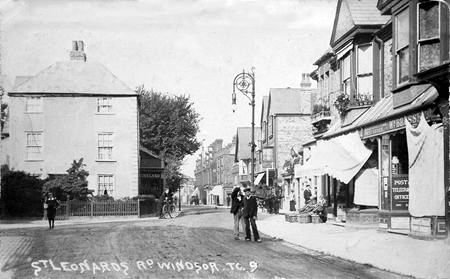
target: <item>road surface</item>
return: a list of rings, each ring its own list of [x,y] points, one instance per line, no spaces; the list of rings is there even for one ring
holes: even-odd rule
[[[403,277],[365,265],[357,264],[289,245],[265,235],[262,236],[262,243],[233,240],[232,229],[232,217],[226,209],[220,209],[201,207],[189,207],[179,217],[168,220],[161,220],[153,218],[118,222],[59,226],[56,222],[54,231],[43,228],[31,228],[0,231],[0,278],[403,278]]]

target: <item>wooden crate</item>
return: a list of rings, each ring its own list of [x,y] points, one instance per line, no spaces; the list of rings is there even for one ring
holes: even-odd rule
[[[311,223],[311,215],[307,214],[301,214],[299,215],[298,216],[298,222],[301,223]]]
[[[286,213],[285,218],[286,221],[291,223],[298,222],[298,214],[287,214]]]
[[[315,214],[312,214],[311,217],[311,222],[316,224],[319,223],[323,223],[323,222],[319,215]]]

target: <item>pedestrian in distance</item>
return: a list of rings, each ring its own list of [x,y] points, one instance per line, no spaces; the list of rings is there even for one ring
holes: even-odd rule
[[[253,233],[254,240],[257,242],[261,242],[258,231],[256,223],[258,206],[257,207],[257,202],[256,198],[249,188],[245,188],[247,189],[244,189],[245,194],[244,203],[243,215],[245,224],[246,236],[245,240],[247,241],[251,241],[251,237],[250,226]]]
[[[231,206],[230,213],[232,213],[234,218],[234,236],[235,240],[239,240],[239,224],[241,224],[241,228],[244,229],[243,222],[243,202],[244,197],[241,191],[239,186],[236,186],[233,190],[231,194]]]
[[[172,194],[169,189],[170,188],[165,188],[161,196],[160,195],[159,204],[159,218],[161,219],[164,217],[163,210],[164,203],[168,203],[172,201]]]
[[[312,194],[311,187],[311,185],[309,184],[307,184],[303,194],[305,200],[305,204],[308,204],[310,202]]]
[[[53,229],[54,227],[54,222],[56,214],[56,211],[60,204],[59,203],[53,195],[54,194],[50,193],[48,194],[48,198],[46,202],[47,204],[47,217],[49,225],[49,229]]]

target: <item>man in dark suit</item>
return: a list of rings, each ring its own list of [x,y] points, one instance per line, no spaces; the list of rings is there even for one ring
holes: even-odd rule
[[[253,233],[254,239],[257,242],[261,242],[256,224],[257,214],[257,202],[256,198],[250,190],[250,188],[245,188],[247,189],[244,189],[245,194],[244,203],[243,215],[245,224],[246,236],[245,240],[247,241],[251,241],[251,237],[250,226],[251,224],[251,229]]]
[[[305,204],[308,204],[310,201],[312,194],[311,187],[308,183],[305,190],[304,189],[304,194]]]

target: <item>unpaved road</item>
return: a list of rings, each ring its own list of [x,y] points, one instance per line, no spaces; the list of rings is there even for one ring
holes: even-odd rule
[[[401,276],[363,265],[353,263],[328,256],[291,247],[263,235],[263,243],[239,241],[234,240],[232,234],[232,217],[226,210],[202,208],[185,209],[183,216],[169,220],[147,219],[136,221],[66,226],[56,226],[54,231],[42,228],[6,230],[0,233],[0,248],[5,248],[0,253],[0,277],[5,278],[402,278]]]

